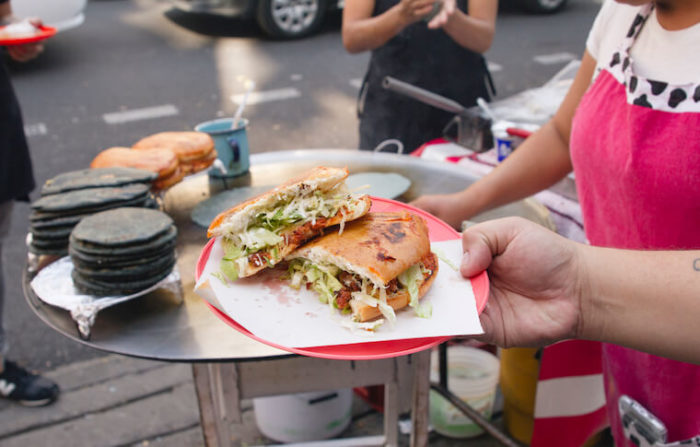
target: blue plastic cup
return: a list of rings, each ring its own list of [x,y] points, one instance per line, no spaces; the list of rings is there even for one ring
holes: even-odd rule
[[[218,159],[222,162],[226,172],[212,167],[209,171],[210,177],[224,178],[237,177],[246,174],[250,168],[249,148],[246,129],[248,124],[248,119],[239,119],[239,125],[236,129],[232,129],[233,118],[224,118],[210,121],[208,121],[198,124],[195,128],[196,131],[207,133],[213,138]]]

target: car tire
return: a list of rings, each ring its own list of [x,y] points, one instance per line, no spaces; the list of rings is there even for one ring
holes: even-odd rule
[[[327,11],[327,0],[259,0],[257,11],[257,21],[264,32],[275,38],[294,39],[309,35],[319,28]]]
[[[554,13],[562,9],[566,4],[568,0],[523,0],[525,8],[531,12],[541,14],[549,14]]]

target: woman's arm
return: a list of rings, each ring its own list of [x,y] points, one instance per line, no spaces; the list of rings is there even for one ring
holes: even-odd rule
[[[460,272],[468,278],[488,268],[490,283],[490,297],[481,318],[485,334],[479,338],[503,347],[524,346],[542,346],[566,339],[575,338],[607,342],[683,361],[700,364],[700,330],[696,324],[700,314],[700,251],[634,251],[587,246],[566,239],[538,225],[520,218],[507,218],[481,223],[466,230],[463,235],[464,256]]]
[[[377,16],[372,16],[375,4],[375,0],[350,0],[345,3],[342,20],[342,33],[343,45],[349,53],[357,53],[372,50],[383,45],[396,35],[407,26],[421,19],[431,12],[436,0],[403,0],[385,12]]]
[[[434,214],[458,229],[462,221],[487,210],[527,197],[553,185],[572,170],[569,148],[569,138],[573,116],[583,95],[590,84],[596,62],[586,50],[579,69],[571,87],[553,118],[525,141],[522,145],[490,173],[462,191],[445,195],[429,195],[420,197],[411,204]]]
[[[486,52],[491,46],[495,32],[495,27],[498,8],[498,0],[470,0],[468,4],[468,15],[457,8],[449,16],[442,28],[451,38],[461,46],[480,54]]]
[[[582,303],[582,319],[579,334],[580,338],[607,342],[678,360],[700,364],[700,329],[697,322],[700,317],[700,251],[633,251],[584,246],[580,246],[582,262],[589,278],[586,296]]]

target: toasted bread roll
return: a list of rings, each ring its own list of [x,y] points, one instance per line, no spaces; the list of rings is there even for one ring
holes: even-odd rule
[[[126,167],[149,170],[158,174],[158,178],[166,177],[170,175],[178,168],[179,162],[178,158],[170,151],[165,149],[161,149],[145,152],[140,152],[124,147],[112,147],[101,152],[93,159],[90,165],[91,168]]]
[[[230,251],[225,261],[235,261],[235,266],[227,265],[232,279],[249,276],[268,266],[273,266],[307,240],[321,233],[325,228],[359,218],[369,212],[371,201],[368,196],[348,193],[344,180],[348,174],[347,169],[318,167],[300,177],[291,180],[263,194],[239,204],[219,214],[212,222],[208,230],[208,237],[223,237],[227,242]]]
[[[133,149],[140,150],[149,150],[157,148],[164,148],[172,150],[181,162],[186,162],[204,157],[214,150],[214,142],[210,135],[202,132],[188,131],[182,132],[163,132],[148,136],[140,140],[133,145]]]

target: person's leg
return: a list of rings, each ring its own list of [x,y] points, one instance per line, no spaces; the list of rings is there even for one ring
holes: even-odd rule
[[[3,359],[7,349],[4,330],[3,319],[4,295],[4,273],[2,259],[2,249],[3,243],[9,233],[10,223],[10,218],[13,205],[13,201],[8,201],[6,202],[0,203],[0,372],[2,372],[4,365]]]
[[[23,405],[30,406],[37,406],[46,405],[56,400],[59,394],[59,389],[57,385],[48,379],[32,373],[5,358],[7,343],[2,323],[4,300],[4,273],[2,263],[2,245],[9,232],[11,214],[13,201],[0,203],[0,396],[16,401]]]

